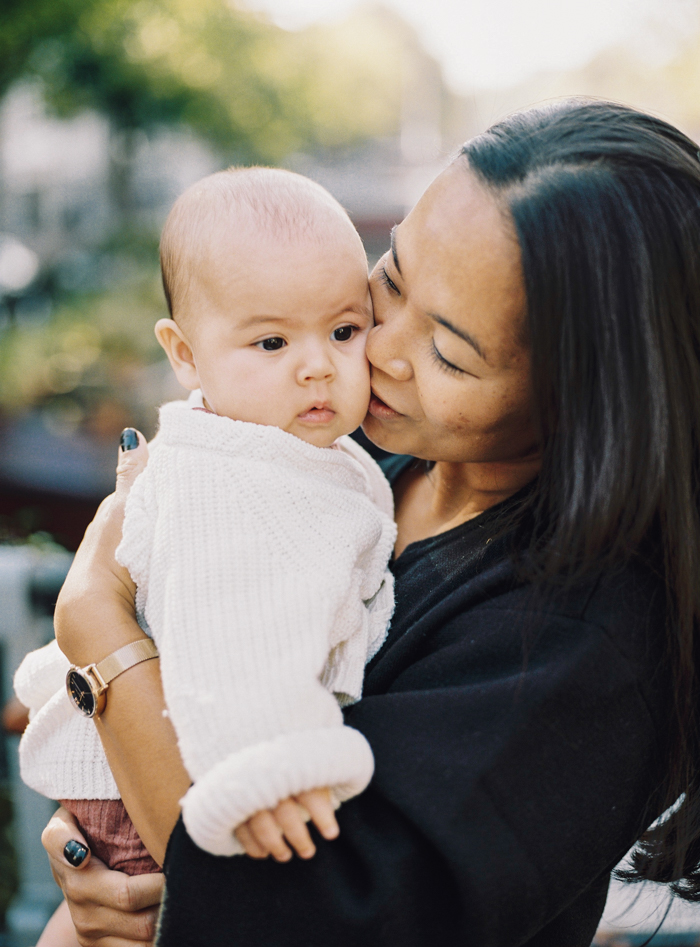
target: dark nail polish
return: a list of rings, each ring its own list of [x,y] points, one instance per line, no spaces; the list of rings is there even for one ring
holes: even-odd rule
[[[71,840],[65,845],[63,854],[66,859],[72,866],[77,867],[81,865],[85,858],[88,852],[87,848],[76,840]]]
[[[123,452],[132,450],[138,447],[139,443],[138,436],[136,430],[132,428],[125,428],[120,435],[120,446]]]

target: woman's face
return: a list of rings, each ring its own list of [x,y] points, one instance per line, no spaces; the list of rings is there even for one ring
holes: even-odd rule
[[[368,336],[367,354],[372,366],[372,399],[364,428],[371,441],[393,453],[405,453],[433,461],[480,463],[516,462],[537,452],[531,412],[529,351],[525,339],[525,299],[519,245],[494,200],[462,159],[449,167],[432,184],[409,215],[394,231],[391,250],[379,261],[370,278],[376,324]]]

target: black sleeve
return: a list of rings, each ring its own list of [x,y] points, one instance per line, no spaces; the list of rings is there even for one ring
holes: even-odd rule
[[[614,634],[590,620],[548,612],[525,616],[537,633],[528,637],[517,598],[506,596],[452,617],[429,636],[394,646],[396,667],[404,663],[385,691],[367,696],[347,712],[347,722],[364,733],[375,751],[376,771],[369,789],[339,810],[340,838],[330,844],[317,838],[318,854],[310,862],[255,862],[245,857],[215,858],[194,847],[180,823],[171,838],[166,864],[168,894],[159,944],[165,945],[232,945],[250,947],[428,947],[438,944],[513,947],[527,943],[618,861],[654,814],[649,803],[661,777],[661,753],[657,740],[662,700],[640,682],[659,659],[643,641],[643,623],[633,618],[620,633],[626,645],[621,649]]]

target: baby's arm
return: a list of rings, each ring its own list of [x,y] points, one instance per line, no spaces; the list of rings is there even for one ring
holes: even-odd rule
[[[59,649],[54,639],[49,644],[26,655],[15,674],[14,687],[18,699],[34,714],[50,700],[58,690],[64,689],[66,674],[69,668],[69,662]]]
[[[235,466],[230,457],[194,451],[169,465],[164,451],[163,465],[153,466],[159,511],[151,555],[147,620],[160,649],[164,692],[183,758],[195,783],[182,800],[185,823],[195,843],[215,854],[235,854],[246,850],[232,830],[268,809],[276,812],[281,801],[327,786],[335,804],[362,791],[370,780],[374,763],[369,745],[359,732],[345,726],[336,700],[319,682],[341,593],[327,578],[324,558],[304,553],[291,562],[275,548],[276,529],[309,530],[309,522],[277,522],[285,507],[275,499],[284,488],[283,471],[272,484]],[[319,810],[318,821],[323,831],[333,831],[335,821]],[[302,838],[295,816],[292,837]],[[269,819],[257,818],[248,828],[253,829]],[[286,806],[278,815],[282,820],[292,807]],[[128,506],[124,535],[130,530]]]
[[[229,633],[207,649],[207,632],[217,626],[211,610],[197,626],[192,615],[183,617],[179,645],[164,643],[161,660],[165,694],[184,760],[195,782],[182,801],[185,824],[196,843],[214,854],[233,854],[241,850],[232,836],[233,829],[264,809],[275,809],[281,801],[319,787],[331,788],[335,803],[361,792],[370,780],[374,763],[368,744],[359,732],[344,726],[336,699],[320,684],[319,677],[327,652],[333,611],[313,583],[305,581],[305,576],[268,578],[263,594],[253,595],[228,575],[230,594],[226,603],[216,593],[211,600],[227,606],[228,618],[221,624]],[[190,628],[190,650],[177,670],[168,658],[185,647],[185,623]],[[174,616],[167,638],[180,622]],[[183,575],[177,587],[187,589]],[[248,609],[236,603],[247,599]]]

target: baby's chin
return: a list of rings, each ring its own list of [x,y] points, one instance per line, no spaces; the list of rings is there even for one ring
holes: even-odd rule
[[[359,423],[353,423],[354,419],[349,422],[333,424],[316,428],[300,424],[293,424],[287,431],[307,443],[320,448],[329,448],[341,437],[351,433],[359,427]]]
[[[340,430],[336,432],[322,431],[308,431],[295,429],[288,432],[292,434],[301,440],[313,446],[320,448],[329,448],[342,436],[352,432],[344,430]]]

